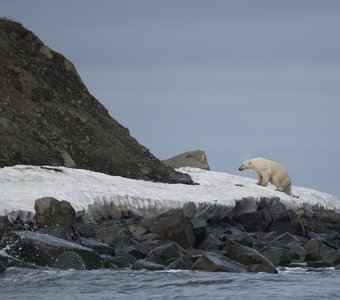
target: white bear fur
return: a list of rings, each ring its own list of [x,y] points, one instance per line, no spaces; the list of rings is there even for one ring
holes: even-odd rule
[[[291,179],[287,171],[283,166],[278,163],[264,158],[259,157],[244,161],[239,168],[240,171],[249,170],[251,169],[257,172],[259,178],[257,184],[266,187],[270,183],[276,186],[277,190],[285,193],[292,196],[291,185]]]

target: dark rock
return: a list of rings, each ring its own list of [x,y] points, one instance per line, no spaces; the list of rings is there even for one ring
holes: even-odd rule
[[[155,271],[160,270],[164,270],[168,269],[166,267],[162,265],[151,261],[141,260],[137,260],[132,267],[133,270],[146,270]]]
[[[214,250],[221,250],[223,245],[219,238],[215,235],[213,234],[209,234],[204,240],[198,247],[200,249],[209,251]]]
[[[100,255],[100,256],[102,260],[102,268],[115,270],[120,268],[115,264],[115,257],[113,257],[109,255]]]
[[[240,233],[233,234],[228,237],[228,239],[232,240],[242,245],[248,246],[249,247],[253,247],[253,245],[255,241],[255,239],[250,236],[250,235],[245,232],[238,232]]]
[[[8,256],[4,256],[0,254],[0,262],[1,262],[6,266],[7,266],[9,261],[9,257]],[[1,248],[1,243],[0,246]]]
[[[194,270],[198,270],[214,272],[233,272],[237,273],[246,272],[247,270],[246,266],[242,266],[241,264],[237,263],[231,261],[225,257],[222,257],[212,252],[205,252],[205,253],[201,255],[193,265],[192,267]]]
[[[300,237],[296,236],[295,236],[287,232],[281,234],[274,239],[274,241],[284,244],[288,244],[292,242],[301,242],[301,243],[305,241],[306,240]]]
[[[4,262],[0,261],[0,274],[4,273],[5,272],[7,268],[6,267],[3,263]]]
[[[271,241],[270,241],[266,243],[266,247],[274,248],[278,248],[289,249],[289,248],[288,244],[284,244],[274,240],[273,240]]]
[[[262,198],[257,203],[257,199],[251,198],[245,198],[241,201],[237,201],[235,207],[230,215],[236,222],[243,225],[247,232],[266,231],[275,231],[281,234],[281,233],[288,232],[295,235],[304,236],[305,230],[300,216],[293,211],[287,209],[285,205],[281,203],[279,198],[274,197],[272,198]]]
[[[250,233],[248,234],[249,236],[252,240],[252,248],[259,250],[260,249],[264,247],[268,241],[266,237],[267,235],[267,233],[263,232],[253,232],[255,233]]]
[[[115,251],[115,249],[107,244],[106,244],[90,238],[86,238],[82,237],[79,240],[80,244],[85,247],[88,248],[95,250],[97,253],[107,255],[114,255]]]
[[[242,231],[244,232],[246,231],[243,225],[239,223],[232,219],[233,213],[232,211],[230,214],[219,220],[217,220],[215,225],[219,225],[223,227],[224,228],[231,226],[237,228]],[[213,226],[214,224],[209,219],[209,225]],[[237,200],[236,203],[238,203]]]
[[[317,261],[321,259],[321,257],[314,252],[310,252],[312,253],[306,253],[304,260],[307,262]]]
[[[24,261],[16,259],[11,258],[8,262],[8,263],[7,267],[9,268],[13,267],[14,268],[34,269],[38,269],[41,268],[41,267],[31,263],[28,263]]]
[[[333,266],[329,263],[324,261],[320,261],[310,260],[312,261],[307,261],[307,266],[311,268],[327,268]]]
[[[331,232],[322,233],[324,234],[319,234],[324,244],[331,248],[336,249],[340,248],[340,233],[335,231],[329,231]]]
[[[75,252],[71,251],[66,251],[58,256],[52,266],[53,268],[64,269],[66,269],[85,270],[86,268],[82,258],[81,259],[80,255]]]
[[[154,218],[149,218],[143,220],[144,225],[148,228],[151,233],[155,233],[159,235],[162,240],[170,240],[174,241],[182,247],[187,248],[193,246],[195,242],[195,235],[192,226],[190,222],[184,215],[182,209],[172,209],[166,212],[165,212]]]
[[[1,117],[0,118],[0,134],[2,134],[6,133],[13,134],[15,133],[15,130],[11,121],[5,118]]]
[[[35,232],[23,231],[10,232],[7,237],[3,239],[3,245],[7,245],[6,252],[11,255],[26,262],[35,264],[41,266],[52,266],[60,254],[61,254],[67,251],[72,251],[78,254],[83,259],[86,269],[96,269],[101,268],[101,257],[93,250],[71,242],[52,236]]]
[[[106,221],[115,220],[119,220],[126,215],[127,215],[131,212],[129,209],[125,210],[124,209],[120,207],[115,205],[106,206],[96,203],[92,204],[88,204],[88,213],[91,217],[92,220],[97,223],[103,223]],[[81,221],[86,221],[87,217],[85,214]]]
[[[272,232],[267,233],[265,237],[267,241],[270,241],[275,239],[276,237],[277,239],[278,233],[276,231],[272,231]]]
[[[287,217],[288,215],[288,211],[286,207],[283,203],[280,202],[272,204],[269,208],[268,208],[273,220],[274,221],[283,219]]]
[[[144,226],[137,224],[131,224],[129,227],[129,229],[133,237],[139,237],[147,233],[148,229]]]
[[[36,212],[36,217],[35,215],[37,225],[41,227],[44,226],[70,226],[75,224],[76,220],[76,214],[74,209],[69,202],[65,201],[58,201],[57,199],[50,197],[45,197],[47,198],[36,199],[34,208]]]
[[[289,251],[288,249],[280,248],[270,248],[260,253],[264,256],[264,257],[270,261],[274,266],[282,266],[286,265],[290,262],[289,255]]]
[[[200,168],[205,170],[209,170],[210,169],[208,163],[206,155],[204,151],[200,150],[195,150],[197,151],[190,151],[165,160],[163,160],[163,163],[173,168],[190,167],[196,168]]]
[[[160,246],[167,244],[167,241],[155,240],[147,240],[141,243],[141,244],[144,249],[148,252],[149,252],[153,249]]]
[[[0,216],[0,240],[3,235],[11,230],[11,227],[10,222],[7,216]]]
[[[125,177],[171,183],[192,183],[190,176],[177,172],[160,161],[130,135],[129,130],[121,125],[109,115],[108,111],[89,92],[82,81],[73,64],[63,56],[51,50],[37,37],[19,24],[11,21],[2,21],[0,25],[1,50],[0,57],[1,64],[0,89],[0,133],[2,137],[0,145],[0,166],[11,166],[19,164],[75,167]]]
[[[136,260],[133,258],[128,258],[128,260],[126,256],[116,256],[114,257],[106,255],[101,255],[101,258],[103,263],[103,267],[108,269],[131,268],[132,264],[133,265]]]
[[[191,270],[192,268],[193,263],[187,256],[184,260],[182,256],[182,258],[178,259],[179,258],[175,259],[168,264],[168,269],[183,270]]]
[[[312,232],[308,232],[307,235],[310,239],[313,239],[318,240],[330,248],[337,249],[337,248],[336,244],[332,243],[327,240],[327,236],[329,239],[331,234],[335,237],[339,236],[337,235],[339,234],[335,232],[333,233],[326,234],[326,238],[323,238],[322,236]]]
[[[78,241],[78,237],[73,228],[73,226],[69,225],[61,226],[58,225],[54,226],[47,226],[42,228],[36,231],[42,234],[45,234],[52,235],[59,238],[72,241]]]
[[[326,222],[340,225],[340,214],[335,211],[336,210],[320,208],[314,211],[314,217],[324,222]]]
[[[335,266],[335,270],[340,270],[340,264]]]
[[[167,265],[173,261],[177,259],[181,259],[190,261],[190,260],[187,256],[184,250],[179,247],[175,242],[170,242],[170,243],[157,247],[150,251],[145,260],[150,261],[152,261],[166,266]]]
[[[259,205],[259,210],[267,210],[270,215],[272,221],[269,224],[267,231],[275,231],[280,234],[287,232],[295,235],[304,236],[305,230],[302,222],[300,216],[295,213],[295,211],[289,210],[286,207],[280,200],[280,199],[275,197],[273,198],[261,198]],[[268,221],[270,219],[267,217]]]
[[[27,231],[25,230],[31,231],[36,229],[36,225],[35,222],[31,221],[27,221],[25,222],[21,219],[19,215],[17,215],[16,219],[13,220],[12,218],[11,223],[11,231],[20,231],[22,230]],[[26,217],[30,217],[30,215],[34,216],[33,212],[28,212]]]
[[[115,264],[120,268],[126,268],[126,266],[131,267],[131,265],[133,265],[137,259],[132,255],[128,253],[122,249],[118,249],[115,254],[116,254],[114,258],[116,260]]]
[[[289,258],[291,259],[304,260],[305,258],[306,252],[305,248],[300,245],[300,243],[296,242],[292,242],[286,245],[289,247]]]
[[[247,232],[266,231],[270,224],[271,224],[272,220],[270,213],[268,209],[262,209],[262,210],[254,212],[245,213],[235,218],[234,220],[239,223],[242,224]]]
[[[89,238],[93,238],[93,240],[96,236],[95,229],[96,225],[95,224],[87,223],[84,224],[76,223],[73,228],[79,237]]]
[[[235,202],[235,206],[230,213],[229,213],[227,218],[231,219],[242,224],[246,220],[246,216],[245,215],[252,217],[253,217],[253,220],[249,220],[250,222],[253,221],[257,222],[258,216],[258,210],[257,212],[258,206],[258,200],[252,197],[245,197],[247,198],[243,198],[240,200],[236,200]],[[245,225],[248,226],[248,223]],[[224,221],[228,221],[228,219]],[[234,224],[229,224],[232,225]]]
[[[107,224],[102,224],[99,226],[95,227],[95,239],[101,242],[109,245],[115,248],[123,247],[131,244],[131,241],[129,237],[125,232],[120,224],[113,223],[113,224],[109,223]]]
[[[336,265],[340,264],[340,250],[330,250],[330,251],[324,254],[323,261],[327,263],[332,266],[336,266]]]
[[[226,251],[226,256],[232,260],[234,260],[240,263],[248,266],[248,270],[252,272],[258,272],[277,273],[276,269],[270,261],[258,252],[255,250],[246,246],[241,245],[231,240],[228,240],[225,247],[223,250]]]
[[[141,243],[144,242],[148,241],[159,240],[160,238],[159,234],[151,233],[147,234],[145,234],[141,236],[136,238],[137,241]]]
[[[318,207],[312,207],[312,213],[305,214],[304,224],[307,230],[315,233],[322,234],[337,232],[340,230],[340,214],[334,210],[330,210]]]
[[[134,244],[136,245],[132,245],[125,247],[124,247],[119,250],[128,254],[131,255],[137,259],[143,259],[147,256],[148,252],[146,250],[143,246],[139,244]]]
[[[287,267],[294,268],[307,268],[307,264],[306,262],[298,261],[291,261],[288,265],[287,263]]]
[[[303,223],[300,219],[300,218],[296,213],[292,211],[288,211],[285,206],[281,203],[280,202],[281,205],[278,204],[270,208],[269,207],[270,212],[272,215],[273,221],[270,225],[267,230],[271,231],[275,231],[279,234],[283,233],[288,232],[292,234],[300,236],[304,236],[305,234],[305,229]],[[278,206],[281,207],[279,211],[276,210]],[[275,206],[275,210],[273,212],[272,210]]]
[[[321,256],[321,252],[320,249],[322,245],[323,245],[321,241],[316,239],[311,239],[305,244],[304,249],[306,250],[305,259],[307,261],[315,261],[320,260]]]
[[[209,225],[208,224],[206,220],[207,219],[199,218],[201,219],[195,218],[193,219],[190,220],[190,221],[192,225],[193,231],[195,235],[195,245],[193,246],[197,247],[200,243],[201,244],[203,240],[207,237],[207,229]]]

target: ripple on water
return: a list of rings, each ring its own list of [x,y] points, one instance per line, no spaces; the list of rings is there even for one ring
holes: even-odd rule
[[[85,271],[44,269],[36,270],[9,268],[6,273],[0,276],[0,283],[1,299],[61,299],[65,300],[70,299],[139,299],[227,299],[289,299],[336,299],[340,293],[340,271],[326,270],[322,272],[307,272],[303,269],[286,270],[278,274],[252,273],[215,273],[195,271],[160,271],[152,272],[148,271],[112,270],[103,270]]]

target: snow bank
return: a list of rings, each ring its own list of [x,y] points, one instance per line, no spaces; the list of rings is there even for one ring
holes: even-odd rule
[[[300,198],[294,198],[280,192],[275,191],[273,186],[265,188],[255,185],[256,181],[252,179],[220,172],[215,172],[191,168],[182,168],[178,170],[189,174],[197,185],[170,184],[158,183],[129,179],[90,171],[60,167],[15,166],[0,169],[0,215],[8,215],[12,220],[18,215],[25,220],[34,218],[34,203],[36,199],[43,197],[53,197],[59,200],[65,200],[70,202],[79,215],[102,210],[114,213],[123,210],[131,210],[141,215],[146,216],[158,214],[172,208],[183,208],[186,214],[191,217],[196,216],[213,217],[223,216],[235,206],[235,201],[248,197],[259,199],[263,197],[279,197],[288,208],[296,209],[306,204],[317,205],[330,209],[340,210],[340,201],[334,196],[309,189],[297,187],[293,187],[293,192]]]

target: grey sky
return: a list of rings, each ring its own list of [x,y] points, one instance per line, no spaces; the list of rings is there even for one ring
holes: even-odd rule
[[[293,184],[316,189],[340,196],[340,1],[322,0],[282,0],[217,1],[179,0],[93,1],[1,0],[0,7],[1,15],[17,20],[40,37],[52,49],[61,53],[74,62],[83,80],[93,95],[108,108],[111,115],[129,129],[132,135],[161,160],[189,150],[201,149],[206,151],[211,169],[238,174],[237,168],[244,159],[261,156],[278,161],[285,165],[293,178]]]

